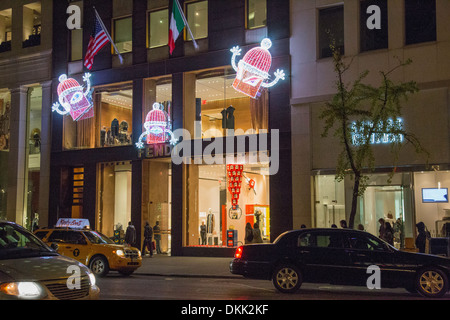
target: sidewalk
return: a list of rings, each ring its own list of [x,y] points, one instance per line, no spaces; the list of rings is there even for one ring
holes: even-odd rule
[[[229,265],[232,258],[204,257],[171,256],[159,254],[160,255],[155,255],[151,258],[148,256],[143,257],[142,262],[142,266],[135,271],[134,274],[145,275],[151,275],[173,277],[196,277],[219,278],[239,278],[242,276],[230,274]]]

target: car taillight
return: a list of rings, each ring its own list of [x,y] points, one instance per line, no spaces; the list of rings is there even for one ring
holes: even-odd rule
[[[242,258],[243,249],[242,245],[240,248],[239,246],[236,250],[235,254],[235,258],[239,259]]]

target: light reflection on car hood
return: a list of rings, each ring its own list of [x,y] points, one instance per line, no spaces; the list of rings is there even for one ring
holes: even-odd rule
[[[67,272],[69,266],[74,265],[80,266],[82,270],[87,268],[83,265],[73,259],[61,256],[49,256],[26,258],[14,259],[0,260],[0,272],[1,272],[10,277],[16,281],[36,281],[66,278],[70,276],[73,272]]]

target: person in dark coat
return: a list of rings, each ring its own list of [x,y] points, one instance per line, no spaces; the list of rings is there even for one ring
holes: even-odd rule
[[[131,221],[129,221],[128,226],[126,230],[125,237],[125,242],[130,246],[135,246],[136,242],[136,230],[134,226]]]
[[[377,221],[380,223],[379,232],[379,238],[384,239],[385,230],[386,226],[385,225],[385,220],[382,218],[381,218]]]
[[[151,258],[153,255],[152,246],[153,230],[150,226],[147,220],[145,227],[144,228],[144,240],[142,248],[142,256],[144,256],[145,252],[145,248],[147,248]]]
[[[426,241],[428,236],[427,233],[425,224],[422,222],[420,222],[416,224],[416,226],[418,231],[418,235],[415,242],[416,247],[418,248],[420,253],[425,253],[426,249]]]
[[[384,240],[389,243],[389,244],[394,245],[394,232],[392,227],[390,223],[388,222],[386,222],[385,225],[384,236]]]
[[[245,228],[245,244],[249,244],[252,243],[253,239],[253,229],[250,223],[248,221]]]
[[[256,223],[254,223],[253,228],[253,243],[263,243],[261,232],[260,228],[259,230],[259,225]]]

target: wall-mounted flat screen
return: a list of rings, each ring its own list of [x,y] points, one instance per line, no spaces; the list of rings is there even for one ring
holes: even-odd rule
[[[422,188],[422,202],[425,203],[439,203],[443,202],[447,203],[448,201],[448,188]]]

